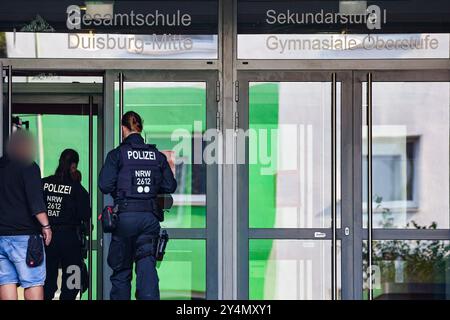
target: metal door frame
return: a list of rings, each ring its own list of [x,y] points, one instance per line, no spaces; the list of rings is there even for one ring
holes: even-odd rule
[[[8,85],[6,89],[2,80],[0,83],[0,92],[2,93],[6,90],[8,97],[6,101],[3,100],[3,94],[0,95],[0,103],[3,107],[3,112],[1,112],[1,127],[4,127],[4,117],[12,117],[12,101],[18,99],[22,102],[31,103],[38,101],[42,102],[63,104],[69,102],[89,105],[90,113],[88,114],[90,126],[92,123],[92,105],[96,104],[98,108],[97,120],[98,130],[97,129],[98,142],[101,142],[100,131],[102,124],[103,96],[102,92],[97,89],[102,84],[82,83],[53,83],[50,91],[51,95],[42,96],[42,89],[50,85],[47,83],[16,83],[8,80]],[[93,186],[92,181],[94,172],[93,171],[93,132],[91,126],[89,129],[89,153],[88,158],[89,183],[91,207],[93,202],[92,194]],[[92,236],[89,237],[89,244],[88,261],[91,261],[88,268],[91,276],[92,274],[93,260],[92,249],[97,251],[97,261],[101,261],[101,250],[97,250],[100,247],[99,243],[102,239],[99,236],[99,228],[97,228],[97,240],[92,240]],[[97,295],[102,284],[98,279],[102,278],[102,273],[101,265],[97,264]],[[4,66],[0,65],[2,70],[6,69],[5,77],[14,76],[14,69],[10,66]],[[92,299],[93,287],[93,280],[90,275],[90,282],[88,293],[88,300]],[[101,158],[99,156],[102,149],[100,144],[98,144],[97,159]],[[27,71],[25,70],[20,70],[21,75]],[[2,136],[6,139],[9,137]],[[89,233],[92,234],[91,228]],[[64,73],[63,69],[60,73]],[[11,119],[9,122],[11,127]],[[98,170],[101,167],[97,166]]]
[[[353,72],[353,112],[354,116],[353,131],[354,129],[353,138],[354,153],[353,157],[354,169],[354,178],[353,182],[354,186],[353,212],[354,228],[354,259],[353,263],[354,277],[353,299],[363,299],[363,257],[362,246],[364,240],[368,240],[371,234],[373,240],[450,240],[450,226],[446,229],[427,230],[405,229],[375,229],[369,230],[363,227],[362,216],[362,194],[363,190],[362,179],[363,175],[362,168],[363,147],[362,134],[363,117],[362,92],[362,84],[367,81],[368,74],[371,74],[371,78],[372,82],[450,82],[450,70],[368,70],[366,71],[357,71]]]
[[[353,260],[352,244],[353,240],[353,232],[343,234],[343,229],[353,230],[353,206],[352,199],[353,181],[352,161],[353,153],[352,138],[353,134],[352,129],[352,89],[351,72],[338,70],[318,71],[238,71],[236,90],[237,113],[235,123],[235,129],[247,130],[249,122],[248,114],[249,98],[249,82],[333,82],[333,74],[336,81],[341,83],[341,120],[340,130],[341,156],[340,162],[341,166],[341,214],[340,218],[341,228],[335,227],[336,241],[340,241],[341,253],[341,299],[350,299],[353,285],[353,278],[348,276],[353,274],[353,264],[348,262]],[[249,299],[249,239],[284,239],[333,240],[333,225],[329,228],[303,228],[253,229],[249,228],[248,205],[248,165],[244,164],[237,164],[237,200],[238,206],[237,210],[238,220],[237,232],[238,238],[238,269],[237,273],[238,279],[238,299]],[[248,142],[247,140],[245,155],[238,155],[241,159],[245,159],[248,164]],[[317,238],[315,232],[325,233],[325,237]]]
[[[114,97],[114,83],[119,81],[122,73],[124,82],[206,82],[206,127],[220,130],[219,111],[218,106],[220,98],[218,91],[218,72],[214,70],[183,70],[179,71],[171,70],[125,70],[107,70],[105,78],[105,105],[112,106],[105,109],[104,146],[104,156],[114,148],[114,133],[118,126],[114,120],[116,111]],[[218,165],[207,165],[207,190],[217,190],[217,192],[207,192],[207,212],[205,228],[169,228],[170,239],[203,239],[206,243],[206,299],[218,299],[219,279],[218,269],[219,257],[219,237],[218,232],[219,222],[218,218],[219,208],[218,202],[219,198],[218,191],[220,181]],[[111,271],[107,264],[106,260],[110,239],[110,235],[105,234],[103,239],[103,263],[104,267],[103,280],[103,298],[108,300],[111,287],[109,279]],[[113,202],[110,196],[104,196],[102,201],[106,204]]]
[[[4,89],[5,85],[4,81],[5,77],[5,72],[3,64],[3,62],[0,62],[0,105],[1,109],[0,114],[0,132],[1,136],[0,143],[0,155],[3,156],[5,144],[4,129],[4,122],[5,116],[9,117],[9,115],[5,115],[6,107],[5,108]]]
[[[12,82],[11,80],[13,71],[11,65],[5,65],[0,61],[0,102],[1,110],[0,115],[1,119],[0,130],[2,137],[0,140],[0,155],[2,155],[5,150],[7,141],[11,133],[12,127],[11,111],[12,105]],[[3,81],[8,80],[6,83]],[[5,118],[8,120],[5,122]]]

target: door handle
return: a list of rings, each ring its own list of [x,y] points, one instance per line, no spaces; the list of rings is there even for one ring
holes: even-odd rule
[[[119,78],[119,129],[119,145],[122,141],[122,136],[121,123],[121,119],[123,115],[124,111],[124,75],[121,71],[118,76]]]
[[[315,232],[314,235],[315,238],[324,238],[326,237],[326,233],[320,232]]]
[[[331,214],[332,236],[331,261],[331,267],[332,275],[331,273],[332,287],[332,300],[337,300],[337,268],[337,198],[337,129],[337,86],[336,73],[332,73],[331,90],[331,161]]]
[[[373,186],[372,175],[373,171],[372,162],[372,140],[373,142],[372,130],[372,73],[367,73],[367,88],[366,92],[367,96],[367,109],[366,113],[367,131],[367,205],[368,225],[367,224],[368,239],[368,299],[373,301],[373,284],[372,263],[373,249],[372,245],[373,231]]]
[[[93,127],[93,96],[89,96],[89,148],[88,152],[89,162],[89,182],[88,187],[89,191],[90,203],[91,210],[93,206],[93,146],[94,142]],[[93,232],[92,215],[92,211],[91,216],[89,220],[89,246],[88,261],[89,277],[88,296],[88,300],[92,300],[92,296],[93,290],[92,291],[93,263]]]

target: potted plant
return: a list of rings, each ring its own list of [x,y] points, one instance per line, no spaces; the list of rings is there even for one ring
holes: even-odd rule
[[[380,241],[374,240],[372,246],[373,257],[372,255],[374,278],[378,280],[374,284],[374,297],[380,299],[446,299],[446,280],[448,272],[450,268],[448,256],[448,252],[450,248],[450,243],[439,240],[384,240]],[[380,225],[383,228],[394,228],[393,215],[390,209],[382,206],[382,197],[375,197],[376,206],[376,210],[381,210],[382,218]],[[435,230],[438,225],[434,222],[427,226],[421,226],[413,220],[404,227],[419,229],[430,229]],[[365,279],[368,279],[367,274],[367,259],[364,259],[363,267]],[[367,241],[363,246],[364,251],[367,255]]]

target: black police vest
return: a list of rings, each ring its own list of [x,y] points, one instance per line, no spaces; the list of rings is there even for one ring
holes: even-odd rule
[[[47,213],[51,225],[70,225],[78,223],[74,218],[75,206],[73,198],[74,188],[74,184],[67,181],[61,182],[53,176],[43,179],[43,191],[44,197],[47,207]]]
[[[119,196],[128,199],[148,200],[156,198],[162,178],[162,170],[161,165],[162,161],[161,156],[155,145],[126,143],[120,146],[121,164],[118,175],[117,192]]]

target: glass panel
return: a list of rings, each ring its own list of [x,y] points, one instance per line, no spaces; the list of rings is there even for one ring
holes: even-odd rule
[[[202,136],[206,128],[206,83],[202,82],[125,82],[124,87],[124,112],[134,111],[141,115],[144,123],[143,135],[148,143],[154,143],[162,151],[172,151],[171,161],[175,166],[175,175],[178,183],[178,187],[174,195],[174,206],[166,216],[162,227],[171,228],[204,228],[206,223],[206,165],[203,161],[203,154],[204,146]],[[115,86],[116,110],[118,110],[118,82]],[[118,130],[116,130],[116,146],[118,143]],[[117,129],[119,121],[117,111],[116,117]]]
[[[97,272],[97,266],[98,268],[97,261],[97,250],[93,250],[92,253],[92,274],[93,274],[91,286],[92,294],[92,300],[97,300],[97,276],[96,278]],[[88,300],[89,296],[88,294],[88,290],[86,290],[82,295],[82,296],[80,300]],[[89,268],[89,265],[88,260],[85,260],[87,268]],[[60,274],[58,281],[62,281],[62,274]],[[58,291],[58,295],[59,293],[61,291]]]
[[[249,138],[249,224],[251,228],[326,228],[331,226],[331,86],[331,82],[254,82],[249,84],[249,130],[247,134]],[[339,120],[340,100],[340,85],[338,82],[337,107]],[[338,213],[340,205],[340,184],[338,180]],[[337,132],[340,133],[340,122],[338,122]],[[338,158],[340,158],[340,146],[338,145]],[[338,161],[337,176],[340,177]]]
[[[81,77],[77,76],[62,76],[57,73],[47,72],[42,73],[30,76],[14,76],[14,83],[73,83],[96,83],[101,84],[103,81],[103,77],[93,76],[85,76]]]
[[[201,35],[137,34],[87,33],[75,33],[11,32],[0,32],[0,58],[23,58],[92,59],[119,59],[152,60],[166,59],[170,60],[181,59],[218,59],[218,36],[205,34]]]
[[[161,299],[193,300],[206,299],[206,240],[187,240],[173,239],[168,242],[163,262],[158,263],[158,273]],[[132,294],[134,300],[134,295],[136,283],[135,276],[132,283]]]
[[[37,157],[36,161],[40,167],[42,177],[53,175],[57,167],[60,154],[65,148],[72,148],[78,152],[80,157],[78,168],[82,176],[82,184],[85,189],[89,190],[89,135],[88,96],[83,104],[64,100],[66,95],[77,89],[68,83],[80,83],[91,84],[103,82],[101,77],[75,77],[61,76],[56,73],[43,73],[37,76],[19,76],[13,78],[15,84],[20,84],[15,91],[12,108],[12,112],[16,122],[21,122],[23,128],[28,129],[36,139],[37,145]],[[93,173],[92,182],[93,188],[92,219],[93,231],[92,235],[93,241],[97,241],[97,163],[96,159],[97,155],[97,106],[93,105],[93,129]],[[24,97],[23,92],[28,92],[26,82],[42,82],[40,86],[41,91],[33,91],[39,98],[32,102]],[[97,250],[92,252],[92,298],[96,300],[96,291],[97,263],[96,258]],[[54,82],[69,84],[68,90],[52,96],[47,89],[52,88]],[[88,291],[83,294],[82,299],[87,299]],[[86,265],[90,262],[85,259]],[[55,296],[58,298],[59,290]]]
[[[128,0],[102,1],[75,0],[71,2],[48,0],[45,7],[32,0],[16,0],[13,5],[4,1],[0,3],[0,19],[1,23],[0,42],[0,58],[114,59],[218,59],[218,38],[219,2],[215,0],[197,0],[193,1],[163,0],[132,1]]]
[[[278,32],[263,34],[237,34],[237,53],[238,59],[300,60],[313,59],[322,60],[361,59],[365,60],[374,59],[449,59],[449,35],[444,33],[439,34],[431,33],[376,34],[364,32],[364,34],[332,33],[328,29],[326,34],[308,34],[296,33],[282,34]]]
[[[89,187],[89,116],[73,115],[25,114],[13,114],[19,118],[24,122],[29,121],[29,130],[37,139],[38,155],[37,162],[40,167],[42,176],[46,177],[53,174],[57,168],[60,154],[64,149],[71,148],[77,151],[80,157],[78,168],[82,175],[82,185],[87,191]],[[97,214],[96,210],[97,206],[97,188],[95,187],[97,184],[97,161],[93,161],[93,222],[94,226],[93,235],[93,239],[96,240],[96,234]],[[97,116],[93,116],[93,138],[94,142],[93,149],[94,158],[97,153]]]
[[[30,132],[36,137],[37,143],[38,157],[36,161],[40,166],[42,178],[53,174],[58,166],[59,156],[64,149],[71,148],[77,151],[80,157],[78,168],[82,175],[82,185],[87,191],[89,187],[89,120],[88,116],[77,115],[39,114],[14,114],[19,117],[23,123],[28,122]],[[92,210],[93,240],[97,240],[97,188],[95,187],[97,184],[97,161],[93,161],[93,203]],[[93,152],[94,158],[97,153],[97,116],[93,117],[93,130],[94,138]],[[96,262],[93,261],[92,277],[94,290],[96,286]],[[87,299],[88,292],[86,291],[82,298]],[[96,292],[93,291],[93,299],[96,299]],[[36,113],[39,113],[39,106],[36,106]],[[93,253],[93,259],[95,259],[96,250]],[[59,290],[55,297],[58,298]],[[87,259],[85,264],[89,265]]]
[[[373,214],[374,228],[409,228],[444,229],[449,227],[449,119],[450,87],[448,82],[374,82],[373,87],[373,192]],[[367,127],[363,126],[363,197],[364,225],[367,226]],[[366,106],[366,84],[363,82],[363,105]]]
[[[322,300],[331,299],[331,241],[327,240],[259,240],[250,240],[249,247],[249,299],[277,299]],[[340,248],[338,244],[338,291],[340,296]]]
[[[378,240],[373,242],[373,265],[374,278],[373,289],[374,299],[390,300],[399,299],[450,299],[450,292],[448,286],[450,279],[450,261],[447,253],[450,248],[450,241],[410,240]],[[367,241],[365,241],[363,247],[364,259],[363,263],[365,283],[364,284],[364,298],[367,299]]]
[[[448,31],[449,21],[444,19],[448,15],[450,8],[447,1],[431,0],[411,0],[410,2],[378,0],[367,1],[355,0],[322,0],[318,1],[294,0],[237,0],[236,26],[238,34],[261,34],[299,35],[310,34],[311,36],[320,34],[327,35],[334,35],[338,34],[352,36],[356,34],[364,35],[377,33],[384,34],[397,34],[403,31],[407,35],[417,32],[432,32],[436,33]],[[414,17],[415,24],[407,23]],[[391,43],[390,47],[397,45]],[[422,44],[418,49],[426,45]],[[402,43],[405,49],[406,44]]]

